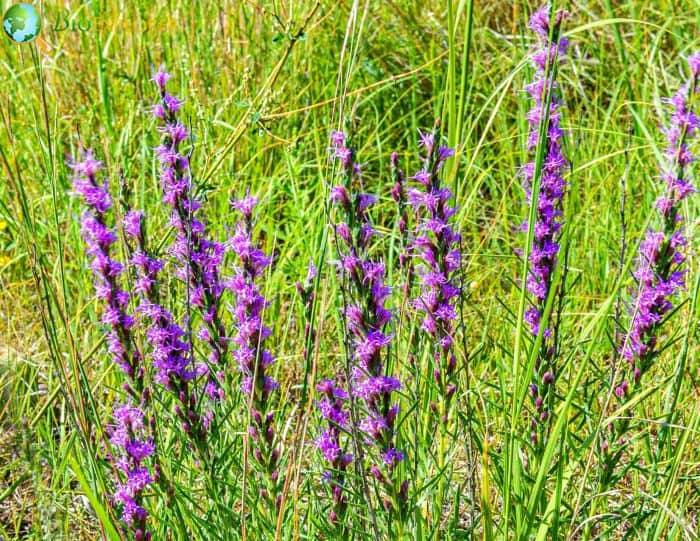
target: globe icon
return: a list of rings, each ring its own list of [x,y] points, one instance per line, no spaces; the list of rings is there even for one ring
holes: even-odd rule
[[[38,34],[41,28],[41,20],[38,12],[35,7],[27,4],[17,4],[10,7],[5,13],[3,17],[3,29],[10,38],[16,42],[23,43],[33,40]]]

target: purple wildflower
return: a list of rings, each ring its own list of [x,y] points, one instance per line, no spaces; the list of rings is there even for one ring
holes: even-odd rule
[[[141,408],[128,404],[124,404],[115,408],[113,416],[115,424],[109,427],[110,441],[116,452],[115,460],[117,467],[123,474],[126,480],[124,483],[119,483],[112,498],[114,502],[121,506],[122,512],[122,520],[134,534],[135,539],[151,540],[151,533],[146,530],[147,513],[142,504],[142,496],[145,489],[154,481],[146,465],[147,459],[153,455],[155,448],[152,438],[147,436],[147,429],[144,425],[144,414]]]
[[[160,179],[164,202],[172,208],[169,224],[175,228],[175,239],[170,248],[170,254],[177,260],[176,276],[183,281],[188,289],[188,302],[199,309],[202,320],[202,326],[195,335],[206,344],[209,351],[209,365],[196,366],[195,371],[207,374],[206,392],[214,402],[224,395],[219,383],[224,378],[223,365],[228,353],[228,343],[224,325],[220,316],[221,295],[224,289],[220,276],[220,269],[224,254],[224,245],[216,240],[209,239],[206,234],[206,220],[201,209],[201,203],[194,195],[188,155],[181,148],[182,144],[189,136],[189,131],[176,117],[182,101],[166,92],[166,83],[171,77],[162,67],[153,78],[159,89],[161,102],[152,111],[153,115],[163,122],[158,129],[164,138],[155,151],[160,163]]]
[[[234,234],[229,240],[230,248],[237,256],[234,274],[226,284],[233,293],[235,303],[231,310],[233,316],[236,333],[233,339],[234,347],[233,356],[243,377],[241,388],[244,393],[251,395],[251,424],[249,431],[255,445],[254,456],[267,477],[270,489],[267,493],[273,505],[277,504],[281,482],[278,470],[279,451],[276,447],[274,414],[271,393],[280,386],[269,374],[271,365],[276,361],[264,344],[273,331],[263,323],[263,314],[269,303],[262,293],[258,284],[271,261],[258,247],[253,237],[254,221],[254,210],[258,200],[248,194],[242,199],[232,202],[232,208],[241,213],[243,219],[236,224]]]
[[[556,325],[542,328],[542,321],[559,255],[559,236],[563,223],[563,200],[566,190],[566,183],[563,176],[568,164],[562,150],[563,131],[561,127],[561,101],[557,94],[557,84],[554,77],[557,64],[564,58],[568,45],[567,39],[559,36],[561,23],[568,16],[568,12],[558,11],[552,19],[549,3],[533,13],[528,26],[538,35],[538,46],[530,58],[535,70],[535,80],[525,88],[535,103],[526,116],[530,127],[527,144],[528,150],[534,154],[540,151],[540,144],[544,145],[541,165],[538,171],[537,156],[522,168],[528,200],[531,204],[536,201],[535,221],[532,225],[533,238],[529,253],[526,286],[534,301],[523,316],[533,335],[542,334],[542,345],[536,361],[531,387],[535,410],[532,417],[533,430],[532,435],[533,443],[542,444],[547,425],[541,422],[550,418],[552,390],[556,380],[556,368],[554,364],[556,356]],[[526,221],[522,226],[522,231],[528,231],[530,224]]]
[[[700,120],[690,105],[691,98],[700,91],[700,53],[696,53],[688,59],[691,74],[689,83],[684,85],[670,98],[663,100],[671,109],[670,121],[667,127],[661,128],[666,137],[665,161],[662,165],[660,178],[664,185],[663,191],[655,206],[660,224],[649,230],[640,244],[634,277],[636,283],[630,304],[631,320],[629,328],[620,338],[620,353],[628,365],[614,388],[614,394],[621,403],[627,402],[639,391],[643,375],[650,369],[661,350],[661,330],[666,318],[675,307],[673,298],[684,285],[686,240],[681,209],[682,202],[696,190],[691,184],[692,172],[690,166],[695,158],[689,150],[691,142],[699,136]],[[628,439],[625,435],[629,427],[631,417],[625,417],[608,425],[608,433],[601,440],[601,449],[604,454],[602,485],[609,486],[615,479],[615,467],[624,453]]]
[[[121,506],[121,518],[127,528],[142,539],[149,540],[151,535],[146,529],[147,513],[142,504],[142,492],[153,482],[146,463],[154,451],[154,444],[143,424],[144,411],[149,395],[144,383],[144,371],[141,354],[133,336],[134,318],[127,311],[130,296],[119,284],[123,265],[112,258],[111,247],[117,240],[117,235],[107,224],[107,214],[113,206],[107,183],[100,184],[97,179],[97,172],[102,169],[102,163],[95,159],[90,150],[85,150],[82,161],[72,161],[69,165],[75,173],[73,184],[74,193],[81,196],[88,208],[82,216],[81,227],[88,254],[92,259],[90,266],[93,272],[96,295],[105,305],[102,321],[106,328],[106,341],[111,358],[127,375],[128,381],[124,386],[129,395],[129,404],[115,408],[114,417],[116,424],[111,431],[111,442],[116,453],[115,462],[125,481],[118,482],[112,500]]]
[[[316,405],[327,426],[317,438],[315,442],[317,447],[328,464],[329,469],[325,473],[324,478],[329,484],[332,495],[333,506],[330,512],[330,519],[332,523],[342,523],[347,507],[348,499],[343,490],[345,484],[347,467],[353,460],[353,456],[347,452],[347,440],[346,435],[348,431],[349,415],[346,406],[348,395],[344,389],[333,380],[322,380],[315,389],[321,394],[321,398],[316,401]]]
[[[660,177],[664,184],[663,194],[657,201],[656,206],[661,224],[659,228],[649,230],[640,245],[640,251],[634,276],[637,283],[631,303],[632,320],[620,352],[629,364],[629,373],[615,389],[616,395],[624,401],[637,385],[644,374],[651,366],[659,351],[659,332],[665,316],[674,308],[673,297],[684,285],[684,266],[687,241],[684,232],[681,202],[696,190],[691,183],[692,174],[690,166],[696,157],[690,152],[690,143],[697,138],[700,127],[700,120],[690,106],[690,98],[700,90],[700,52],[688,58],[691,74],[690,83],[682,86],[671,98],[664,100],[671,108],[669,127],[663,128],[666,138],[665,160]]]
[[[85,150],[82,161],[72,161],[69,165],[76,174],[73,184],[73,193],[81,196],[88,209],[82,214],[81,231],[87,247],[86,252],[91,258],[90,267],[93,272],[96,297],[105,304],[102,321],[107,328],[106,338],[113,361],[126,373],[131,383],[127,388],[133,398],[137,398],[143,389],[143,368],[141,364],[141,355],[133,339],[132,332],[134,320],[127,310],[130,294],[121,288],[119,282],[123,269],[123,265],[111,257],[111,247],[117,240],[117,235],[107,224],[107,214],[113,205],[107,183],[100,184],[97,179],[97,172],[102,169],[102,164],[94,158],[91,150]]]
[[[447,158],[454,154],[451,148],[435,145],[439,135],[437,131],[429,136],[421,133],[420,143],[426,150],[422,169],[412,177],[420,186],[408,189],[408,200],[416,215],[416,224],[409,247],[420,289],[419,295],[411,301],[421,320],[421,328],[430,340],[434,365],[433,373],[443,401],[441,405],[441,422],[446,423],[451,399],[454,393],[456,372],[456,359],[453,348],[455,325],[457,318],[456,305],[461,292],[461,265],[460,236],[453,226],[453,217],[458,209],[449,204],[454,194],[441,183],[440,172]]]
[[[384,304],[391,290],[385,283],[386,270],[383,262],[369,256],[370,241],[376,233],[369,219],[368,211],[377,200],[374,196],[356,191],[355,183],[359,182],[360,172],[354,158],[354,150],[347,146],[347,139],[342,132],[334,132],[331,137],[331,151],[342,167],[344,183],[331,189],[331,198],[341,210],[344,220],[336,225],[338,242],[336,247],[339,258],[338,266],[344,291],[344,311],[349,352],[348,367],[348,386],[352,397],[360,399],[364,410],[357,426],[363,434],[365,443],[377,448],[379,457],[388,455],[395,458],[387,463],[381,459],[371,467],[383,471],[382,477],[390,487],[395,467],[403,458],[403,453],[396,450],[396,421],[398,406],[393,395],[402,386],[397,379],[385,376],[386,351],[393,338],[386,330],[393,316]]]

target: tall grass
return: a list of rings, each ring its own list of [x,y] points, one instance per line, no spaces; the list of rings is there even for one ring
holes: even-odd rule
[[[615,399],[618,336],[624,329],[637,248],[653,217],[665,111],[660,102],[688,78],[682,58],[699,49],[700,10],[691,2],[600,1],[556,3],[572,13],[563,30],[571,43],[568,62],[556,73],[565,98],[568,169],[562,250],[566,250],[567,295],[561,309],[561,355],[551,429],[534,468],[528,460],[529,419],[521,413],[540,340],[523,327],[524,290],[521,286],[523,235],[517,228],[529,212],[515,171],[527,160],[524,83],[532,78],[526,59],[534,42],[525,24],[535,7],[526,2],[429,1],[133,2],[115,0],[78,4],[43,3],[43,34],[29,46],[0,39],[0,167],[0,375],[2,436],[0,458],[0,539],[124,539],[118,510],[108,499],[114,476],[106,448],[110,410],[122,396],[122,376],[107,358],[78,223],[80,204],[68,195],[71,177],[62,157],[89,145],[102,160],[113,188],[126,179],[134,208],[148,209],[150,238],[170,242],[153,149],[160,137],[146,111],[155,96],[151,76],[161,62],[175,75],[172,92],[187,97],[181,117],[194,134],[192,168],[213,235],[224,238],[235,221],[228,204],[249,189],[259,197],[256,226],[264,251],[274,256],[262,285],[277,363],[270,370],[279,383],[275,436],[282,445],[280,503],[274,510],[258,493],[246,420],[248,402],[232,372],[208,471],[192,460],[176,430],[167,429],[168,403],[153,406],[165,423],[158,453],[164,460],[164,480],[145,497],[154,539],[337,539],[327,519],[330,502],[315,441],[320,421],[314,404],[319,380],[345,371],[341,281],[328,261],[336,258],[329,197],[334,178],[328,154],[330,129],[348,129],[363,167],[363,190],[379,198],[371,219],[379,237],[371,255],[386,261],[388,284],[403,284],[407,270],[398,262],[405,243],[395,222],[391,152],[399,152],[395,164],[411,176],[420,168],[416,138],[439,118],[444,126],[443,143],[455,148],[440,177],[453,192],[462,253],[461,292],[454,346],[457,363],[453,418],[434,446],[431,403],[438,397],[421,343],[420,321],[399,286],[392,292],[396,334],[385,368],[402,380],[398,426],[402,451],[401,476],[412,476],[402,539],[697,539],[700,504],[698,489],[698,328],[700,284],[697,251],[699,199],[691,196],[682,204],[689,238],[686,283],[643,392],[621,407]],[[347,539],[397,539],[371,474],[350,468]],[[602,484],[600,440],[613,420],[628,417],[631,436],[614,484]],[[52,22],[62,15],[93,22],[90,32],[52,30]],[[309,260],[320,270],[307,284],[313,303],[294,286],[306,277]],[[164,290],[172,299],[182,299],[182,286],[173,281]]]

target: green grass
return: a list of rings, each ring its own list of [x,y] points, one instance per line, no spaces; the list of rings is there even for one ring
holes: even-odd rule
[[[310,385],[343,366],[337,284],[325,262],[335,256],[326,203],[332,173],[328,161],[328,134],[333,127],[351,130],[369,190],[381,196],[379,230],[392,237],[389,155],[396,150],[410,175],[417,170],[416,133],[442,118],[446,139],[458,149],[444,176],[457,195],[469,293],[461,308],[460,389],[448,460],[441,520],[421,521],[438,489],[428,483],[416,501],[414,522],[405,539],[583,539],[697,539],[700,526],[700,410],[698,406],[700,279],[698,256],[691,249],[683,302],[665,331],[668,348],[645,378],[645,400],[626,411],[616,411],[611,383],[613,348],[610,339],[618,294],[627,299],[634,253],[658,193],[658,160],[662,147],[660,98],[674,92],[684,77],[683,57],[700,48],[700,10],[695,2],[600,1],[560,3],[573,13],[565,28],[571,42],[569,60],[557,74],[566,103],[564,124],[570,131],[566,151],[572,162],[567,199],[568,290],[562,324],[564,366],[558,380],[559,404],[544,459],[535,471],[523,467],[522,439],[528,420],[520,414],[537,345],[519,329],[522,321],[521,262],[513,250],[524,247],[526,236],[514,230],[528,212],[516,170],[525,160],[525,82],[529,80],[527,16],[533,8],[528,2],[414,1],[275,1],[165,2],[98,0],[86,5],[44,2],[44,31],[31,46],[0,39],[0,411],[0,539],[119,539],[118,523],[103,496],[112,480],[102,447],[104,423],[119,392],[120,376],[105,355],[78,225],[79,204],[68,194],[70,183],[63,157],[84,143],[104,159],[115,194],[120,168],[134,191],[136,206],[147,208],[154,236],[165,224],[152,149],[158,143],[153,121],[145,112],[153,96],[152,71],[163,62],[175,76],[173,91],[187,98],[183,116],[197,137],[193,159],[212,230],[222,235],[233,222],[227,201],[250,187],[262,197],[258,223],[267,249],[279,255],[264,289],[273,302],[266,313],[273,325],[277,376],[282,382],[280,431],[297,452],[284,463],[290,480],[285,513],[266,533],[247,515],[247,539],[321,539],[326,511],[310,494],[324,493],[312,443],[316,429]],[[237,539],[241,518],[243,469],[242,464],[243,400],[233,397],[229,421],[238,428],[220,436],[231,453],[216,466],[229,485],[225,510],[196,511],[207,500],[199,472],[181,456],[171,461],[177,504],[166,508],[158,488],[160,540],[171,527],[175,539]],[[622,481],[602,492],[598,479],[598,435],[616,415],[631,415],[634,436]],[[409,391],[404,392],[405,427],[419,435],[405,447],[426,482],[437,475],[425,448],[429,394],[420,397],[414,418]],[[304,359],[303,316],[295,285],[311,259],[329,275],[318,283],[314,323],[320,336]],[[358,494],[352,509],[355,539],[375,538]],[[695,195],[684,206],[692,246],[697,253],[700,199]],[[51,29],[59,14],[92,23],[90,32]],[[621,200],[625,193],[626,255],[621,263]],[[408,362],[396,353],[392,367],[404,375],[412,372]],[[166,454],[178,457],[178,442],[169,440]]]

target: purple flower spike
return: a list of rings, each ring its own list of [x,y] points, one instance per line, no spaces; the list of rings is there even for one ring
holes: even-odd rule
[[[664,318],[674,307],[673,297],[684,285],[686,240],[681,209],[682,201],[697,190],[691,185],[692,172],[689,166],[696,158],[690,151],[691,142],[697,138],[700,130],[700,121],[695,111],[690,108],[690,99],[700,88],[700,52],[688,58],[691,75],[689,83],[682,86],[674,96],[663,101],[671,107],[670,122],[663,130],[666,136],[665,162],[662,167],[660,178],[664,185],[663,192],[656,205],[659,215],[660,228],[649,230],[640,245],[640,251],[634,275],[637,285],[634,289],[630,305],[632,320],[621,347],[622,356],[628,361],[633,383],[630,392],[653,363],[660,350],[660,328]],[[622,400],[627,394],[627,382],[623,381],[625,392],[617,394]]]
[[[91,151],[86,150],[83,161],[69,163],[76,174],[73,184],[73,193],[80,196],[88,208],[83,214],[81,222],[81,231],[87,247],[86,252],[92,258],[90,266],[93,271],[96,297],[105,303],[102,322],[108,326],[107,341],[113,360],[126,374],[131,382],[129,389],[132,396],[137,399],[143,389],[143,370],[141,366],[142,357],[132,337],[133,318],[127,311],[130,296],[128,292],[122,289],[119,282],[123,269],[123,265],[111,257],[111,247],[117,240],[117,235],[107,224],[107,213],[113,207],[107,184],[99,184],[96,174],[102,167],[100,162],[95,160]]]
[[[82,161],[74,161],[68,165],[76,174],[73,184],[73,193],[80,196],[88,207],[81,218],[81,230],[86,247],[86,253],[92,258],[90,266],[93,271],[96,296],[105,306],[102,321],[107,327],[107,341],[113,360],[126,374],[130,380],[129,391],[133,398],[138,399],[143,389],[143,369],[141,365],[142,357],[132,337],[133,318],[127,311],[130,295],[120,287],[120,277],[123,271],[123,265],[111,257],[111,247],[117,240],[117,235],[107,224],[107,214],[113,205],[107,184],[99,184],[96,174],[102,167],[101,162],[95,160],[91,151],[86,150]]]
[[[647,231],[640,245],[635,270],[633,274],[636,284],[632,291],[629,307],[631,318],[628,330],[620,336],[619,351],[627,364],[613,390],[620,403],[628,402],[641,389],[643,376],[652,366],[663,348],[663,325],[676,306],[675,296],[684,286],[686,247],[682,210],[683,201],[696,190],[691,183],[692,171],[689,166],[696,158],[689,150],[692,142],[697,139],[700,125],[697,114],[691,107],[691,98],[700,91],[700,52],[689,56],[690,79],[670,98],[662,100],[670,108],[670,122],[662,130],[666,137],[665,158],[661,166],[662,194],[655,206],[658,213],[655,227]],[[608,487],[616,478],[616,466],[629,439],[626,435],[631,418],[625,417],[607,425],[609,432],[601,441],[601,449],[605,455],[603,470],[603,484]]]
[[[193,185],[189,165],[189,155],[183,151],[182,145],[189,137],[188,129],[176,118],[182,101],[168,94],[165,87],[171,76],[162,67],[153,79],[160,89],[161,101],[157,116],[163,122],[158,128],[164,138],[156,151],[160,167],[160,179],[164,202],[171,208],[170,224],[175,230],[175,238],[168,251],[176,262],[176,276],[187,285],[189,303],[199,309],[202,327],[196,330],[195,335],[202,340],[209,351],[209,369],[204,365],[192,368],[199,375],[207,374],[206,393],[214,403],[224,395],[217,376],[223,374],[223,365],[228,355],[228,340],[224,324],[221,319],[221,296],[224,289],[220,274],[225,249],[223,244],[206,236],[207,223],[201,208],[201,203],[193,194]]]
[[[427,152],[423,159],[423,168],[413,178],[421,186],[408,189],[408,202],[413,208],[416,220],[416,225],[409,247],[420,289],[420,295],[411,301],[421,320],[421,328],[430,339],[435,367],[433,373],[443,401],[441,415],[446,418],[451,400],[456,388],[456,359],[453,346],[455,326],[457,319],[456,307],[461,291],[461,237],[454,227],[454,216],[458,209],[451,204],[453,193],[441,183],[440,171],[446,159],[453,155],[453,150],[446,147],[436,147],[435,142],[439,134],[438,130],[429,136],[420,132],[420,144]]]
[[[556,353],[556,325],[542,328],[542,320],[547,300],[549,296],[560,250],[559,237],[563,222],[563,199],[567,189],[564,174],[569,164],[562,151],[563,130],[561,126],[561,115],[562,102],[557,93],[558,86],[553,75],[559,62],[563,61],[568,44],[560,34],[561,23],[569,15],[561,10],[552,16],[549,3],[533,13],[528,26],[537,34],[538,44],[530,59],[535,69],[535,80],[525,88],[534,102],[527,116],[530,128],[526,145],[534,158],[520,169],[529,204],[536,200],[535,221],[532,225],[533,239],[529,252],[526,286],[532,297],[532,303],[525,313],[524,320],[533,336],[542,335],[542,343],[532,376],[533,402],[535,409],[532,419],[534,428],[540,436],[532,440],[543,446],[546,442],[546,420],[551,419],[550,398],[553,394]],[[545,146],[541,168],[537,171],[536,154],[541,145]],[[526,221],[521,228],[526,233],[531,225]]]
[[[362,408],[358,425],[353,429],[360,429],[364,443],[378,450],[365,458],[370,462],[367,467],[381,470],[387,490],[391,490],[396,463],[403,454],[395,449],[397,406],[394,395],[402,386],[397,379],[384,375],[387,350],[393,338],[386,330],[393,316],[384,303],[391,290],[385,284],[386,270],[383,262],[370,256],[371,241],[376,235],[368,213],[377,200],[375,196],[356,190],[360,183],[359,168],[354,160],[355,152],[347,143],[347,137],[340,132],[332,132],[330,151],[342,167],[343,183],[332,188],[330,198],[336,205],[343,220],[335,224],[340,281],[343,285],[345,327],[349,357],[346,384],[351,395]],[[332,468],[337,468],[337,460],[346,453],[338,451],[340,455],[336,456],[336,450],[344,448],[340,442],[341,436],[331,425],[316,443],[329,461]],[[334,477],[339,494],[334,497],[334,515],[342,518],[345,508],[345,497],[342,493],[344,469],[340,478]],[[332,395],[317,403],[323,417],[330,420],[327,415],[328,405],[331,400],[340,408],[344,399],[337,389]],[[387,462],[381,458],[391,451],[397,459]]]
[[[231,309],[236,333],[233,338],[233,356],[243,377],[241,388],[243,392],[252,396],[250,417],[251,421],[250,433],[255,446],[254,453],[261,468],[268,478],[270,490],[266,493],[273,503],[276,499],[283,482],[279,477],[277,466],[279,453],[275,445],[275,428],[272,392],[280,386],[268,373],[275,360],[272,354],[264,344],[273,332],[263,322],[264,313],[269,304],[258,284],[271,261],[258,246],[253,236],[254,224],[254,210],[258,200],[248,194],[244,198],[232,202],[232,208],[241,213],[243,219],[236,224],[234,234],[228,244],[237,257],[233,275],[227,283],[227,288],[232,291],[235,303]]]
[[[121,519],[127,530],[150,536],[146,529],[148,514],[142,503],[142,494],[153,481],[147,465],[149,459],[155,450],[153,441],[144,425],[144,408],[148,402],[148,391],[145,387],[143,358],[133,335],[134,317],[128,313],[128,305],[132,296],[119,285],[124,266],[112,258],[112,246],[117,240],[117,234],[107,225],[108,213],[113,205],[107,183],[100,184],[96,176],[102,168],[101,162],[95,159],[91,151],[85,150],[82,161],[70,161],[69,166],[75,173],[73,184],[74,194],[81,196],[87,207],[82,216],[81,229],[87,247],[86,252],[92,258],[90,266],[93,271],[96,296],[104,305],[102,322],[106,327],[106,343],[113,362],[119,366],[128,378],[124,386],[129,395],[129,403],[114,409],[115,425],[109,429],[113,450],[111,454],[121,474],[111,498],[114,503],[121,508]],[[141,215],[129,213],[124,222],[124,230],[139,235]]]
[[[153,455],[155,448],[152,438],[146,435],[147,431],[144,425],[144,414],[141,408],[127,404],[116,407],[114,411],[114,424],[108,428],[117,466],[125,478],[125,482],[118,484],[112,499],[122,510],[122,520],[132,532],[145,531],[148,514],[142,504],[142,496],[145,489],[154,481],[146,465],[147,459]]]

